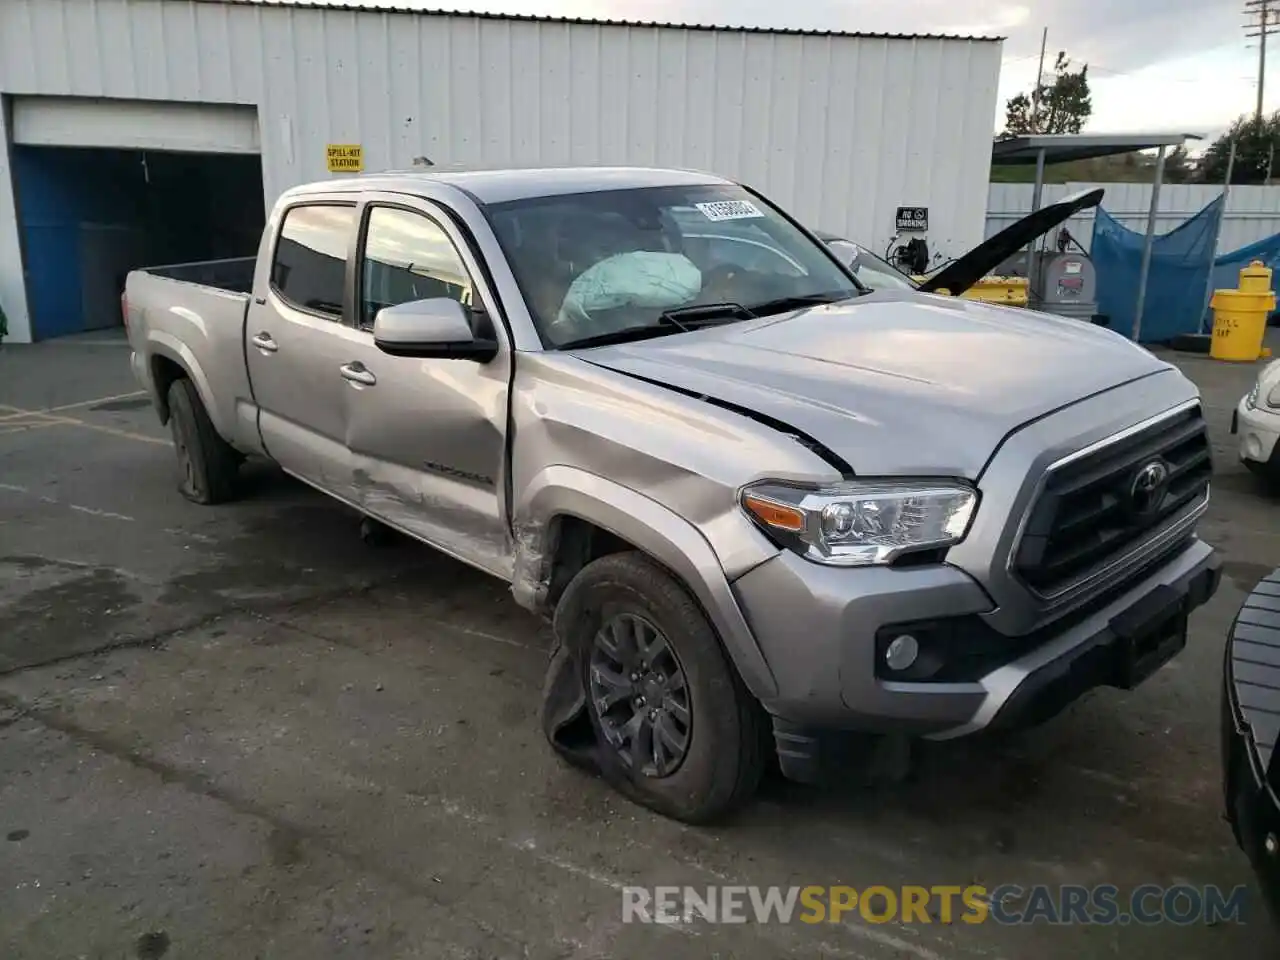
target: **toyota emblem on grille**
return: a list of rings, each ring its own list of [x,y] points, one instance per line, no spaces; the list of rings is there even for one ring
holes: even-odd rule
[[[1144,516],[1157,510],[1163,501],[1166,483],[1169,475],[1169,469],[1162,460],[1153,460],[1140,467],[1134,476],[1130,488],[1130,503],[1132,511],[1139,516]]]

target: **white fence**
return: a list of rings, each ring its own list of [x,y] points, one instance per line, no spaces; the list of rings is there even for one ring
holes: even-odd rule
[[[1280,232],[1280,186],[1233,186],[1230,191],[1217,251],[1221,255]],[[1042,205],[1084,189],[1103,187],[1107,191],[1101,206],[1127,227],[1144,233],[1149,212],[1152,186],[1148,184],[1116,183],[1045,184]],[[1162,186],[1156,226],[1157,234],[1167,233],[1187,221],[1221,194],[1222,186],[1166,184]],[[990,236],[1032,210],[1033,184],[991,183],[989,189],[986,236]],[[1086,249],[1090,246],[1093,230],[1093,210],[1068,222],[1068,230]]]

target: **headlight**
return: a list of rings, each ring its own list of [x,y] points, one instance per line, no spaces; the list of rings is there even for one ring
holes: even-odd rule
[[[1279,383],[1271,389],[1267,397],[1266,403],[1270,407],[1280,409],[1280,383]]]
[[[1246,408],[1251,410],[1256,408],[1260,389],[1260,382],[1255,382],[1245,399],[1245,404]],[[1268,402],[1271,402],[1269,397]]]
[[[872,480],[845,482],[821,489],[800,488],[776,481],[765,481],[747,486],[741,493],[742,508],[773,538],[814,561],[828,565],[855,566],[887,564],[903,554],[949,546],[963,540],[977,503],[977,493],[971,486],[957,481],[943,480],[892,481]]]

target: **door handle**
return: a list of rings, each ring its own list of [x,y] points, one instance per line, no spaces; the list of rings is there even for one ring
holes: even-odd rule
[[[252,338],[252,342],[254,346],[265,353],[274,353],[279,349],[277,344],[271,336],[265,332],[261,332]]]
[[[354,385],[361,386],[374,386],[377,381],[375,375],[366,368],[358,360],[340,367],[340,372],[343,378]]]

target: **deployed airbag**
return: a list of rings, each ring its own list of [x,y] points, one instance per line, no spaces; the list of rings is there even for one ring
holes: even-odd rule
[[[633,251],[605,258],[585,271],[571,283],[555,322],[557,340],[561,340],[609,332],[606,320],[603,325],[599,313],[629,306],[661,311],[688,304],[700,293],[702,285],[701,270],[683,254],[654,251]],[[635,320],[620,318],[615,322],[619,328],[633,324]]]

